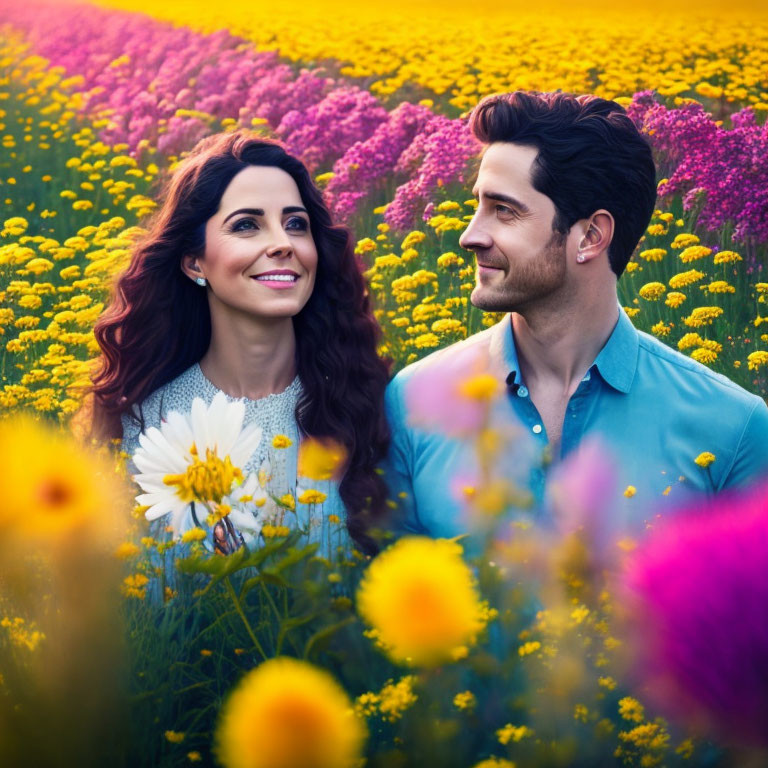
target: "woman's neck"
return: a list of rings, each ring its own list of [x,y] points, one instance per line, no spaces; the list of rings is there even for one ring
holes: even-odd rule
[[[296,343],[292,318],[286,317],[265,320],[248,317],[212,317],[212,329],[210,346],[200,362],[203,374],[214,386],[232,397],[244,397],[256,400],[271,394],[283,392],[296,377]]]

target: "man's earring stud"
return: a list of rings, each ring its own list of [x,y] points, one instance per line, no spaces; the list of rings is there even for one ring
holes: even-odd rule
[[[203,277],[197,277],[199,278],[195,278],[195,281],[198,286],[204,287],[208,284],[207,283],[206,279]]]

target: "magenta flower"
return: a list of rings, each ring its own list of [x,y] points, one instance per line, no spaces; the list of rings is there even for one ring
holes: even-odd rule
[[[768,746],[766,718],[768,711],[768,485],[764,484],[745,493],[722,496],[700,508],[685,510],[658,526],[631,558],[623,578],[636,674],[644,688],[644,696],[675,721],[692,725],[706,734],[714,732],[727,742]]]

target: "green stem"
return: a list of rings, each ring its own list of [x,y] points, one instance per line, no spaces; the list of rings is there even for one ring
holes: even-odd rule
[[[234,604],[235,608],[241,619],[255,647],[260,653],[263,659],[267,661],[268,657],[264,651],[242,609],[242,607],[231,583],[229,576],[224,579],[227,590]]]

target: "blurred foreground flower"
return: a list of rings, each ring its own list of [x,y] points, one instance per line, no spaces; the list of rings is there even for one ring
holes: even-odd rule
[[[229,402],[223,393],[218,393],[207,407],[201,398],[195,398],[189,416],[174,412],[170,413],[159,429],[152,427],[139,437],[140,445],[132,459],[140,472],[133,478],[146,493],[136,497],[137,504],[149,507],[145,513],[147,520],[154,520],[171,513],[171,528],[177,538],[181,533],[185,514],[190,502],[213,503],[220,504],[244,478],[242,470],[261,441],[261,429],[254,424],[243,427],[245,407],[243,402]]]
[[[644,695],[672,718],[687,723],[707,734],[715,732],[727,742],[767,746],[766,715],[768,709],[768,488],[765,484],[742,496],[721,497],[704,511],[682,513],[659,526],[632,556],[623,580],[627,595],[628,637],[632,637],[638,675],[648,692]]]
[[[360,615],[375,631],[377,638],[394,661],[429,666],[451,660],[460,647],[474,643],[476,635],[484,628],[487,621],[487,610],[481,601],[470,569],[462,558],[462,547],[454,541],[429,539],[424,537],[408,537],[402,539],[373,560],[366,572],[357,594],[357,604]]]
[[[82,447],[71,437],[25,415],[0,422],[0,461],[3,492],[0,496],[0,540],[7,545],[12,541],[23,542],[25,550],[45,542],[53,542],[77,536],[80,545],[84,544],[83,533],[94,542],[103,544],[105,551],[112,551],[120,530],[115,516],[109,513],[116,510],[117,489],[120,483],[109,460]]]
[[[502,392],[499,380],[490,372],[487,358],[474,347],[463,349],[451,349],[449,358],[445,353],[440,360],[440,365],[431,364],[422,368],[417,367],[406,385],[405,396],[409,418],[412,423],[426,429],[457,436],[477,433],[486,424],[491,402]]]
[[[244,677],[223,707],[216,736],[218,757],[226,768],[351,768],[359,763],[366,734],[364,723],[358,718],[346,693],[330,674],[305,662],[281,656],[265,662]]]
[[[334,440],[309,437],[301,441],[298,453],[297,473],[301,477],[319,481],[339,478],[343,471],[347,458],[347,452],[343,445]]]

